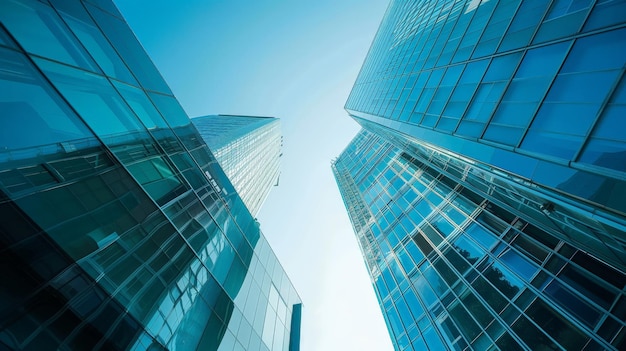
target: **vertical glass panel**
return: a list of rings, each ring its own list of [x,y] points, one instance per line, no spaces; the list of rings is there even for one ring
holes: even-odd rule
[[[442,296],[448,289],[448,287],[433,268],[429,268],[423,271],[423,275],[426,279],[437,295]]]
[[[621,29],[577,39],[560,73],[569,73],[615,69],[622,68],[625,62],[626,52],[626,29]]]
[[[538,105],[562,63],[569,46],[568,41],[535,49],[529,50],[522,61],[514,78],[507,89],[498,108],[494,114],[492,121],[485,134],[485,139],[496,141],[515,146],[521,133],[521,129],[525,128],[531,120]],[[509,137],[503,137],[510,128],[513,135]]]
[[[168,128],[167,124],[163,118],[156,109],[152,102],[148,98],[143,90],[121,83],[112,80],[114,86],[130,106],[135,113],[141,120],[144,125],[147,129],[164,128]]]
[[[472,286],[482,297],[496,312],[500,312],[508,303],[500,293],[489,284],[488,284],[486,280],[480,276],[472,283]],[[510,291],[511,292],[506,294],[513,296],[518,292],[517,288],[513,288],[502,278],[502,274],[494,270],[493,273],[497,273],[499,275],[498,279],[502,280],[502,284],[498,283],[498,289]],[[487,269],[492,271],[491,267]],[[508,286],[508,289],[504,288]],[[485,272],[491,274],[487,271]]]
[[[560,66],[566,54],[570,42],[561,42],[563,43],[554,44],[530,50],[526,54],[515,76],[516,79],[521,78],[528,78],[540,76],[553,76]]]
[[[37,64],[62,94],[94,131],[97,135],[102,136],[123,134],[144,129],[106,78],[100,76],[42,59],[35,59]]]
[[[73,2],[69,1],[55,0],[54,5],[72,31],[92,56],[100,67],[107,75],[129,83],[134,85],[138,84],[124,63],[120,58],[86,11],[81,2]]]
[[[93,135],[41,76],[24,55],[4,48],[0,48],[0,104],[0,148],[4,150],[12,150],[35,146],[40,146],[87,138],[93,138]],[[20,154],[14,153],[9,157],[14,158],[29,157],[28,153],[24,151]],[[77,149],[79,144],[66,143],[65,146],[72,149]],[[56,154],[56,146],[48,151]]]
[[[595,119],[602,104],[620,73],[619,69],[626,63],[625,52],[621,55],[614,52],[614,47],[622,49],[626,44],[626,30],[616,31],[587,37],[577,40],[547,96],[532,125],[526,138],[522,144],[523,148],[533,151],[542,152],[555,156],[570,159],[576,154]],[[616,153],[615,148],[605,144],[610,153]],[[574,119],[563,116],[577,116]]]
[[[588,341],[589,337],[586,335],[563,316],[553,309],[540,299],[536,299],[526,312],[529,317],[535,322],[536,322],[543,331],[549,334],[560,344],[567,350],[577,349]]]
[[[155,91],[171,94],[171,91],[150,59],[143,49],[126,23],[119,19],[89,4],[85,4],[87,9],[109,40],[144,88]]]
[[[428,328],[428,329],[424,331],[423,335],[424,339],[427,343],[429,348],[427,349],[431,350],[440,351],[447,350],[448,348],[444,346],[443,342],[440,337],[433,328]]]
[[[426,281],[424,277],[425,276],[421,276],[415,281],[414,286],[418,295],[424,302],[426,306],[429,306],[436,301],[437,301],[436,296]]]
[[[480,327],[476,323],[464,307],[459,303],[457,303],[449,308],[450,315],[455,322],[466,339],[471,341],[479,335],[481,331]]]
[[[162,158],[155,157],[147,160],[129,165],[127,169],[144,188],[153,199],[161,205],[184,192],[185,188],[172,169]]]
[[[2,45],[15,48],[16,46],[13,40],[9,37],[8,33],[4,30],[4,27],[0,26],[0,45]]]
[[[603,0],[597,1],[590,14],[585,24],[583,31],[587,32],[596,29],[611,26],[623,22],[624,16],[626,13],[626,2],[619,0]]]
[[[512,326],[513,331],[526,343],[531,350],[555,350],[559,347],[553,343],[544,333],[533,324],[524,316],[523,316],[515,322]]]
[[[600,311],[596,308],[591,306],[557,281],[553,281],[545,287],[544,292],[563,308],[567,310],[583,322],[593,329],[598,321],[601,315]]]
[[[192,124],[191,122],[183,109],[175,98],[171,96],[154,93],[149,93],[150,97],[156,106],[170,126],[172,128],[184,126]]]
[[[529,260],[514,250],[508,249],[499,259],[508,267],[513,271],[519,274],[523,278],[527,281],[530,281],[531,278],[537,270],[537,267]]]
[[[595,126],[591,137],[586,144],[583,152],[580,158],[581,162],[593,164],[601,167],[605,167],[624,172],[626,169],[626,136],[622,131],[624,123],[623,115],[626,115],[626,79],[622,78],[620,83],[616,89]]]
[[[485,30],[480,39],[480,41],[474,51],[473,58],[492,54],[497,47],[504,33],[512,20],[512,18],[521,1],[519,0],[510,1],[497,2],[496,8],[485,28]]]
[[[96,72],[100,72],[81,45],[52,8],[37,1],[23,1],[19,2],[12,0],[0,2],[0,21],[26,51]]]
[[[521,146],[523,149],[553,156],[569,160],[574,156],[579,149],[583,141],[582,136],[571,135],[542,130],[530,130],[525,137]],[[544,106],[542,109],[542,116],[550,115],[555,116],[567,116],[585,109],[576,108],[576,106]]]
[[[515,71],[520,60],[522,55],[520,52],[510,54],[506,55],[497,57],[493,59],[482,81],[499,81],[508,80],[512,76]]]
[[[513,299],[517,294],[519,292],[525,287],[521,280],[511,273],[509,269],[505,268],[502,264],[496,262],[492,266],[487,268],[483,273],[486,278],[501,292],[510,299]]]
[[[587,15],[589,9],[593,2],[592,0],[555,0],[552,4],[532,43],[538,43],[563,37],[574,34],[579,31]]]
[[[496,5],[496,2],[489,1],[485,2],[470,2],[468,2],[465,11],[468,13],[474,12],[471,22],[461,40],[459,47],[458,47],[454,57],[453,62],[459,62],[469,59],[478,42],[493,11]]]
[[[476,263],[479,260],[485,255],[485,252],[479,248],[469,240],[462,236],[461,236],[456,240],[454,242],[454,246],[461,255],[472,264]]]
[[[474,223],[466,228],[465,232],[485,248],[489,250],[497,240],[490,232],[486,230],[480,225]]]
[[[598,283],[596,277],[592,276],[587,272],[580,269],[568,263],[558,275],[561,280],[570,286],[575,290],[584,295],[603,308],[608,309],[611,305],[616,297],[616,293],[603,285]]]
[[[518,9],[512,22],[502,42],[498,51],[502,52],[526,46],[530,41],[536,29],[536,27],[541,21],[551,2],[550,0],[536,0],[532,1],[523,1]]]

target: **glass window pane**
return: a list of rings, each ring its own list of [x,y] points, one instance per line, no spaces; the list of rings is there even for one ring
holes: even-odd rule
[[[108,80],[104,77],[45,60],[36,58],[35,61],[42,70],[73,107],[95,132],[98,136],[122,135],[132,131],[144,130],[138,119],[134,116],[124,101],[113,88]]]
[[[549,334],[560,344],[567,350],[578,349],[580,346],[585,344],[589,338],[563,316],[557,312],[540,299],[536,299],[526,312],[526,313],[534,322],[538,324],[541,329]]]
[[[496,262],[491,266],[486,269],[483,274],[499,291],[510,299],[514,298],[514,296],[524,288],[524,285],[519,278],[514,275],[506,268],[501,264]]]
[[[171,91],[152,62],[143,49],[128,26],[121,20],[97,8],[90,4],[86,3],[85,6],[109,40],[144,88],[155,91],[171,94]]]
[[[155,93],[149,93],[149,95],[159,111],[160,111],[162,116],[164,116],[171,128],[189,125],[192,124],[187,115],[178,102],[174,97]]]
[[[147,129],[162,128],[168,128],[167,124],[163,118],[159,113],[153,104],[148,98],[143,90],[121,83],[112,80],[114,86],[130,106],[135,113],[141,120],[144,125]]]
[[[508,80],[511,76],[515,70],[523,53],[519,52],[510,54],[494,58],[489,67],[483,81],[491,81]]]
[[[626,2],[619,0],[608,0],[604,1],[598,1],[593,8],[585,24],[583,31],[587,32],[596,29],[606,27],[623,22],[624,17],[624,13],[626,13]]]
[[[575,34],[578,31],[586,17],[589,9],[593,2],[592,0],[556,0],[552,5],[538,31],[534,38],[533,43],[543,42]]]
[[[541,21],[551,2],[550,0],[536,0],[532,1],[522,1],[522,2],[502,42],[498,51],[501,52],[522,47],[527,45],[532,37],[536,29],[536,27]]]
[[[96,72],[100,71],[81,45],[52,8],[37,1],[18,2],[10,0],[0,2],[0,21],[26,51]]]
[[[593,329],[601,316],[600,311],[583,301],[581,298],[574,294],[557,281],[552,281],[544,290],[546,294],[550,297],[563,308],[567,310]]]
[[[583,141],[583,137],[572,135],[539,130],[530,130],[524,138],[522,145],[523,149],[566,159],[568,160],[572,158],[579,149]],[[575,106],[572,106],[572,108],[568,109],[561,108],[561,111],[566,110],[573,111]]]
[[[580,158],[580,161],[602,167],[613,169],[619,171],[626,172],[626,144],[622,141],[617,141],[602,139],[597,139],[593,138],[588,141]],[[621,117],[626,113],[626,108],[623,108]]]
[[[3,150],[12,150],[35,146],[40,146],[73,140],[88,138],[93,138],[93,135],[74,113],[66,105],[32,65],[24,55],[4,48],[0,48],[0,104],[0,125],[0,145]],[[19,155],[14,153],[11,157],[28,157],[28,154]],[[74,149],[78,146],[66,144],[66,147]],[[57,152],[56,145],[50,152]],[[27,129],[30,133],[23,133]]]
[[[513,271],[519,274],[520,276],[530,282],[530,280],[537,270],[537,267],[529,260],[513,250],[509,249],[499,259],[508,267]]]
[[[472,224],[465,229],[465,232],[485,248],[490,249],[496,241],[496,237],[492,235],[489,231],[486,230],[481,226],[477,224]]]
[[[604,33],[588,36],[583,38],[577,39],[567,59],[562,68],[561,73],[577,72],[617,69],[621,69],[624,65],[626,61],[626,29],[614,30]]]
[[[529,50],[524,57],[520,66],[514,78],[522,78],[542,76],[552,76],[556,73],[562,62],[569,46],[570,42],[562,42]]]
[[[55,1],[54,5],[72,31],[92,56],[100,67],[107,75],[132,84],[136,85],[138,84],[124,63],[104,36],[100,30],[95,24],[80,2],[62,1]]]

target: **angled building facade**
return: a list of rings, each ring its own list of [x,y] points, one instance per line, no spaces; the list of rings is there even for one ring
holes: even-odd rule
[[[622,133],[626,83],[623,77],[626,64],[626,4],[621,1],[452,1],[426,2],[392,1],[347,102],[346,111],[366,129],[357,136],[332,166],[397,349],[516,349],[619,350],[626,346],[626,276],[626,181],[626,134]]]
[[[279,119],[270,117],[222,115],[212,115],[192,118],[192,122],[226,174],[245,204],[253,215],[257,214],[272,187],[278,184],[280,172],[280,159],[282,155],[282,138]]]
[[[0,227],[0,350],[299,350],[300,299],[249,211],[168,87],[111,1],[7,1],[0,2]]]

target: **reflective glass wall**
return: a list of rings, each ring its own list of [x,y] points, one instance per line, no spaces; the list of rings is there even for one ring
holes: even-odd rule
[[[624,73],[626,62],[626,4],[622,1],[572,1],[568,0],[536,1],[507,0],[503,1],[475,0],[447,1],[392,1],[346,104],[346,109],[352,115],[398,131],[415,139],[494,167],[525,181],[545,187],[557,197],[561,194],[603,212],[625,216],[626,204],[622,199],[626,191],[626,139],[622,115],[626,101]]]
[[[4,1],[0,3],[0,260],[2,283],[0,302],[0,348],[15,350],[63,349],[68,350],[234,350],[243,349],[274,350],[297,350],[298,344],[290,342],[292,333],[298,334],[299,321],[291,319],[294,305],[299,319],[300,299],[245,205],[111,1]]]
[[[205,116],[193,118],[192,122],[208,146],[240,196],[250,211],[254,216],[258,213],[272,186],[278,185],[280,172],[280,159],[282,155],[282,138],[280,126],[280,119],[271,117],[220,115]]]
[[[424,224],[413,221],[402,224],[406,232],[418,231],[427,243],[414,234],[408,235],[445,283],[463,300],[464,291],[454,291],[455,284],[468,285],[476,298],[508,332],[501,334],[490,319],[482,320],[483,308],[465,304],[467,315],[447,309],[453,324],[429,297],[417,304],[405,301],[409,309],[421,305],[430,315],[436,333],[416,325],[429,348],[515,349],[513,345],[528,349],[619,349],[624,347],[622,302],[625,287],[622,278],[626,268],[626,168],[623,112],[626,60],[626,3],[622,1],[501,1],[392,1],[384,18],[345,106],[349,114],[369,132],[354,139],[333,167],[365,257],[397,257],[402,266],[402,253],[393,248],[401,235],[381,247],[382,255],[369,246],[379,234],[367,229],[372,221],[386,227],[412,213],[411,201],[370,203],[369,182],[358,176],[385,172],[392,164],[371,156],[397,152],[411,157],[419,166],[408,173],[421,179],[424,171],[468,199],[479,208],[463,212],[476,222],[486,212],[502,220],[495,227],[480,223],[492,232],[495,243],[483,245],[478,237],[465,247],[468,227],[449,217],[443,222],[436,213],[447,207],[419,192],[416,201],[430,200],[431,211]],[[403,323],[388,319],[400,350],[415,338],[414,329],[404,320],[422,320],[421,314],[403,315],[400,301],[395,307]],[[392,263],[390,270],[404,275],[393,275],[400,292],[418,280],[431,281],[429,270],[407,275],[412,269],[395,271]],[[464,268],[456,267],[447,245],[460,248],[458,254],[481,274],[465,277]],[[379,184],[389,199],[405,194],[401,180],[385,176],[391,184]],[[391,311],[383,300],[391,280],[385,280],[385,288],[376,285],[384,311]],[[367,149],[385,150],[367,156],[359,154],[370,139]],[[373,278],[385,269],[368,262]],[[609,289],[609,303],[595,299]],[[533,249],[517,247],[521,241],[532,242]],[[429,284],[436,298],[447,295]],[[495,281],[504,280],[515,289],[509,290]],[[450,281],[449,269],[463,282]],[[500,295],[481,292],[486,285]],[[419,285],[416,295],[430,290]],[[442,305],[454,304],[447,296]],[[564,260],[554,267],[550,260]],[[390,293],[394,301],[401,293]],[[573,279],[569,266],[576,267]],[[388,207],[392,213],[380,212]]]
[[[538,220],[523,207],[522,197],[505,186],[505,182],[496,179],[490,188],[480,178],[480,170],[450,162],[443,172],[438,159],[422,150],[396,147],[377,134],[362,130],[333,164],[333,171],[357,237],[396,350],[452,350],[461,349],[484,350],[620,350],[626,347],[626,274],[564,237],[557,227],[546,219]]]

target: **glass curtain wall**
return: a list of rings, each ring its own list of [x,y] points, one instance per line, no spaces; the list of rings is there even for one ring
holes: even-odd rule
[[[111,1],[5,1],[0,3],[0,111],[0,269],[3,279],[0,302],[0,347],[19,350],[63,349],[142,350],[174,349],[185,350],[234,350],[238,349],[287,350],[290,346],[291,321],[292,307],[301,301],[247,208]]]

